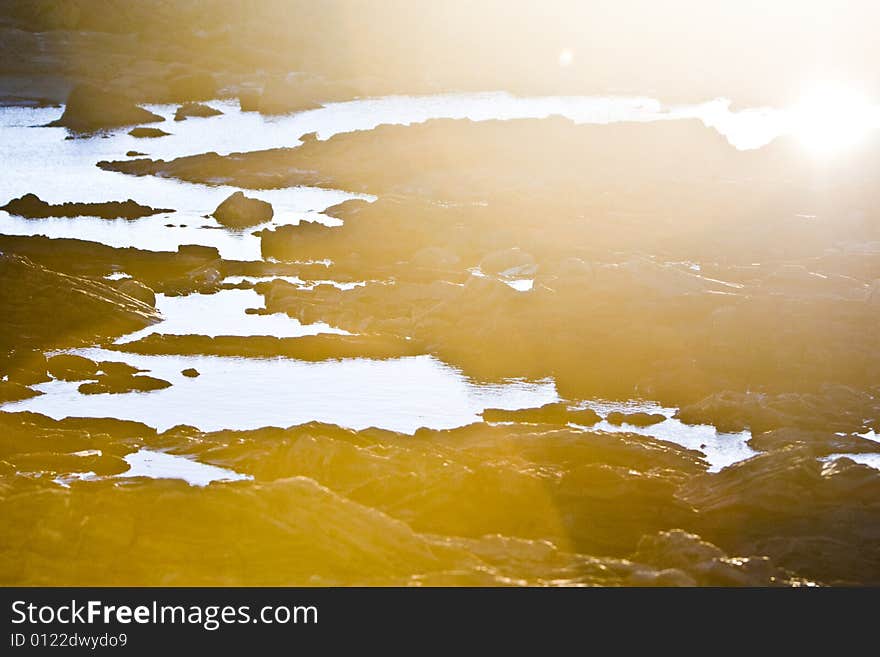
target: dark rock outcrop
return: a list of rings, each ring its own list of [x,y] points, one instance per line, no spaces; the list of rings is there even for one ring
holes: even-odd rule
[[[159,316],[153,308],[122,293],[102,282],[59,273],[40,266],[23,257],[5,254],[0,256],[0,306],[3,310],[3,320],[0,324],[0,352],[16,349],[39,349],[60,348],[93,343],[97,340],[138,330],[158,320]]]
[[[258,199],[248,198],[240,191],[234,193],[221,203],[213,213],[214,218],[224,226],[235,229],[240,229],[255,226],[270,221],[274,215],[274,211],[270,203]]]
[[[136,124],[164,121],[162,117],[138,106],[123,96],[89,85],[79,85],[70,92],[64,112],[60,118],[48,125],[66,127],[76,131],[85,132]]]
[[[0,209],[14,215],[30,218],[68,217],[91,216],[112,219],[122,218],[129,219],[136,219],[162,213],[168,213],[174,210],[166,208],[154,208],[139,204],[130,199],[123,201],[112,201],[96,203],[81,203],[69,202],[55,205],[47,203],[34,194],[29,193],[10,201]]]

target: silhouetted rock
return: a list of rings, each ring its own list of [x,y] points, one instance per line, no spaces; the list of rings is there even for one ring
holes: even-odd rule
[[[59,119],[49,124],[51,126],[61,126],[83,132],[143,123],[163,121],[162,117],[139,107],[123,96],[91,85],[79,85],[72,90],[68,98],[64,113]]]
[[[181,373],[184,376],[191,378],[195,378],[200,376],[200,372],[194,368],[187,368],[181,371]]]
[[[191,117],[196,117],[205,118],[224,114],[223,112],[207,105],[193,102],[183,103],[176,111],[174,118],[175,121],[181,121]]]
[[[93,360],[80,356],[72,354],[60,354],[48,358],[47,363],[48,372],[56,379],[71,381],[76,381],[95,378],[99,368],[98,364]]]
[[[214,212],[213,215],[218,222],[227,227],[237,229],[250,227],[270,221],[274,215],[272,205],[264,201],[247,197],[240,191],[234,193],[221,203]]]
[[[129,131],[128,134],[136,138],[156,138],[170,135],[172,134],[158,128],[142,127],[138,127]]]
[[[119,394],[131,392],[147,392],[172,387],[170,382],[157,378],[143,375],[136,376],[99,376],[95,382],[84,383],[77,388],[81,394]]]
[[[135,219],[174,211],[167,208],[157,208],[141,205],[130,199],[123,201],[112,201],[96,203],[77,203],[71,202],[53,205],[42,200],[34,194],[29,193],[10,201],[0,209],[15,215],[30,218],[93,216],[109,219],[123,218],[128,219]]]

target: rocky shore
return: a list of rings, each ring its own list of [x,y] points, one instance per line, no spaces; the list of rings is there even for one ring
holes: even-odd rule
[[[0,234],[0,585],[498,585],[761,586],[880,585],[880,445],[880,225],[876,220],[879,145],[871,139],[832,166],[809,160],[792,139],[780,138],[761,150],[739,151],[699,121],[583,125],[553,117],[530,120],[436,120],[342,132],[328,139],[290,134],[290,146],[222,155],[215,152],[146,156],[137,151],[104,149],[88,163],[113,197],[114,181],[170,182],[219,193],[195,213],[205,230],[259,242],[261,260],[232,260],[204,242],[163,251],[44,236],[47,219],[125,218],[98,224],[126,229],[167,213],[155,230],[174,230],[178,211],[127,201],[49,203],[21,188],[0,213],[28,218],[29,235]],[[232,113],[203,104],[219,97],[238,98],[243,110],[278,115],[370,94],[443,88],[449,70],[420,81],[402,64],[382,75],[351,76],[298,48],[274,65],[279,48],[263,45],[245,18],[230,28],[219,15],[196,32],[169,27],[200,3],[126,3],[110,26],[84,2],[56,2],[12,3],[0,20],[1,96],[18,108],[59,102],[59,144],[99,143],[110,130],[163,143]],[[415,434],[376,428],[354,430],[339,422],[210,431],[183,424],[164,431],[117,416],[50,418],[15,405],[60,394],[115,404],[216,382],[196,356],[229,362],[378,364],[427,356],[479,388],[465,427],[430,429],[431,408],[419,410]],[[260,300],[226,321],[267,320],[334,327],[335,333],[295,336],[225,334],[204,302],[233,292]],[[236,475],[201,485],[176,477],[129,476],[142,450]],[[299,186],[375,195],[298,213],[255,197]],[[717,466],[706,443],[685,447],[670,428],[704,428],[720,443],[742,442],[742,456]],[[550,400],[492,407],[492,390],[540,382],[552,387]],[[190,333],[163,332],[161,304],[186,298],[195,302]],[[225,373],[211,401],[218,410],[250,384]],[[141,356],[179,358],[169,375],[131,364]],[[174,124],[143,105],[174,102]],[[460,78],[462,86],[505,78],[484,72]],[[578,89],[574,78],[546,82],[555,91]],[[436,393],[431,406],[467,402]],[[526,89],[540,89],[540,75],[524,75]]]

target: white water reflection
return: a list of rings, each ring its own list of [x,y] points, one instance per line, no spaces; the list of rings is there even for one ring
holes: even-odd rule
[[[655,437],[675,443],[687,448],[702,451],[710,465],[709,472],[716,472],[729,465],[750,458],[758,453],[746,443],[752,437],[750,432],[727,433],[719,432],[713,425],[688,425],[673,417],[678,409],[662,406],[655,402],[636,400],[621,402],[596,400],[584,402],[581,407],[593,409],[604,419],[590,428],[612,432],[623,432]],[[663,414],[666,420],[647,427],[642,427],[624,423],[620,425],[613,425],[605,419],[612,411],[626,414],[639,412]]]
[[[156,295],[156,307],[162,314],[164,320],[121,338],[118,343],[132,342],[152,334],[220,336],[273,336],[281,338],[296,337],[326,333],[349,335],[347,331],[330,326],[322,322],[305,325],[283,313],[266,315],[245,313],[247,309],[264,307],[264,298],[252,289],[230,289],[207,295],[195,294],[176,296]]]
[[[139,421],[162,431],[182,423],[207,431],[226,429],[254,429],[269,426],[289,426],[314,421],[331,423],[354,429],[376,427],[413,434],[420,427],[447,429],[481,421],[479,414],[487,408],[516,409],[543,405],[558,400],[554,382],[546,381],[477,385],[459,371],[428,355],[384,360],[354,359],[314,362],[280,358],[251,359],[213,356],[145,356],[100,349],[86,349],[73,352],[97,360],[123,360],[173,384],[171,388],[145,393],[80,395],[77,382],[54,381],[36,386],[44,395],[2,406],[7,411],[34,411],[58,419],[66,417],[109,417]],[[180,373],[185,368],[196,368],[201,376],[189,379]]]

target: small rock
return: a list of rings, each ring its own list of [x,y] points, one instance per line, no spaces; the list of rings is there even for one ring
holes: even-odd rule
[[[188,368],[181,371],[181,375],[191,378],[195,378],[200,376],[200,372],[194,368]]]
[[[270,203],[258,199],[248,198],[240,191],[233,194],[221,203],[213,213],[214,218],[223,225],[230,228],[239,229],[245,228],[268,222],[274,217],[274,211]]]
[[[177,110],[174,117],[174,121],[182,121],[189,117],[196,117],[205,118],[224,114],[223,112],[207,105],[199,103],[189,102],[181,105]]]
[[[129,135],[136,138],[156,138],[170,135],[172,134],[158,128],[142,127],[137,127],[128,132]]]
[[[131,157],[142,157],[147,155],[148,154],[142,152],[131,150],[126,152],[126,156]]]
[[[51,126],[62,126],[78,131],[90,131],[106,128],[145,123],[163,121],[162,117],[136,105],[124,96],[90,85],[78,85],[70,92],[64,112],[59,119],[49,124]]]

